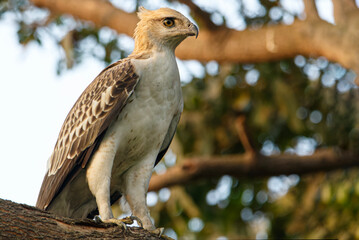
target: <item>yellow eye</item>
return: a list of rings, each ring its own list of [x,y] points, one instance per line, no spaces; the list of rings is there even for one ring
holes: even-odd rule
[[[163,22],[164,26],[169,27],[170,27],[174,26],[174,22],[175,23],[173,19],[169,18],[167,18],[163,20]]]

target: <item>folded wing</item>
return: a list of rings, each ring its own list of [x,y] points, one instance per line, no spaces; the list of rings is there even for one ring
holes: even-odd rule
[[[130,59],[123,59],[109,66],[100,73],[81,95],[65,119],[53,152],[49,159],[48,170],[44,178],[40,191],[36,205],[38,208],[45,209],[50,205],[52,201],[63,188],[76,174],[82,168],[84,168],[99,145],[107,129],[111,123],[119,114],[126,104],[128,99],[133,92],[139,80],[139,76],[135,73],[135,69]]]

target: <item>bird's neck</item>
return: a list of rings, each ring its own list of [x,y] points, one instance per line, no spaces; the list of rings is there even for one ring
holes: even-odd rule
[[[174,55],[175,48],[176,48],[178,44],[172,45],[161,42],[156,41],[147,36],[136,36],[135,39],[135,46],[134,50],[131,55],[137,55],[147,53],[145,54],[150,54],[156,52],[166,52]]]

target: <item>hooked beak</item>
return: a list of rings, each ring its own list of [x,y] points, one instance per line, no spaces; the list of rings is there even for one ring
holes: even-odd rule
[[[191,36],[195,36],[197,39],[199,32],[199,30],[197,26],[192,23],[191,23],[189,27],[189,33],[186,35]]]

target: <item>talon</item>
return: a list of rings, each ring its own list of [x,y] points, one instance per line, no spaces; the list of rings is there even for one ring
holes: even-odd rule
[[[139,220],[141,219],[136,216],[132,215],[129,217],[133,220],[131,221],[135,220],[136,220],[136,221],[141,228],[143,228],[143,224],[141,220]]]
[[[121,219],[111,218],[113,219],[104,220],[102,221],[109,223],[113,223],[124,229],[126,231],[127,229],[127,225],[125,224],[129,224],[128,223],[127,219]],[[130,224],[132,224],[131,222]]]
[[[125,217],[121,219],[116,219],[119,221],[120,221],[125,224],[130,225],[134,223],[133,219],[129,216],[128,216],[126,217]]]
[[[94,221],[97,223],[111,223],[115,224],[120,227],[124,229],[126,232],[127,228],[127,225],[129,225],[133,224],[133,220],[139,221],[136,219],[138,219],[137,217],[133,218],[132,216],[123,218],[124,219],[118,219],[114,218],[105,220],[103,220],[98,215],[94,217]]]
[[[159,236],[160,237],[161,237],[164,231],[164,228],[158,228],[154,230],[151,230],[149,231]]]
[[[93,220],[96,221],[94,222],[98,224],[102,223],[103,223],[103,222],[100,217],[99,215],[96,215]]]
[[[174,239],[165,235],[163,235],[164,229],[165,228],[158,228],[156,229],[149,232],[151,232],[166,240],[174,240]]]

